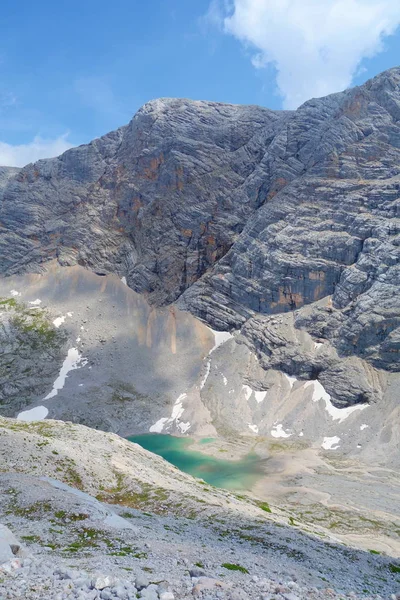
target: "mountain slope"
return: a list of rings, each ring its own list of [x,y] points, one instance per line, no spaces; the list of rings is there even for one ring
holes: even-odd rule
[[[349,404],[376,401],[381,397],[361,363],[357,368],[363,383],[351,389],[354,373],[345,357],[358,356],[377,369],[398,372],[399,364],[399,229],[400,69],[392,69],[358,88],[306,103],[294,112],[275,112],[260,108],[166,99],[152,101],[140,110],[130,124],[87,145],[68,151],[58,158],[40,161],[21,170],[6,183],[0,213],[0,264],[3,275],[41,269],[53,257],[63,265],[82,264],[100,273],[113,272],[125,277],[132,288],[146,294],[151,304],[178,303],[218,329],[243,328],[248,343],[258,351],[267,368],[272,349],[262,332],[268,329],[271,319],[257,320],[257,316],[292,311],[328,297],[326,306],[317,306],[307,319],[295,317],[294,327],[306,330],[333,349],[336,358],[309,365],[308,377],[320,376],[335,403]],[[282,357],[280,368],[304,378],[305,353],[299,352],[303,358],[294,363],[289,356]]]
[[[314,598],[318,600],[341,598],[352,590],[354,598],[376,598],[377,593],[387,596],[397,588],[396,558],[358,550],[338,543],[329,531],[318,525],[295,523],[289,512],[273,507],[267,513],[256,498],[217,489],[180,472],[162,459],[116,436],[77,425],[52,421],[30,424],[0,418],[0,451],[2,458],[0,477],[0,517],[22,541],[23,555],[21,559],[11,560],[3,571],[0,555],[0,593],[10,598],[25,597],[43,599],[65,594],[67,598],[96,598],[96,591],[107,588],[110,598],[126,599],[130,588],[129,600],[138,597],[139,577],[148,581],[140,587],[152,586],[154,600],[161,598],[162,587],[173,589],[176,598],[181,599],[201,596],[202,585],[207,597],[229,600],[248,600],[265,595],[284,600]],[[229,572],[232,565],[240,568]]]

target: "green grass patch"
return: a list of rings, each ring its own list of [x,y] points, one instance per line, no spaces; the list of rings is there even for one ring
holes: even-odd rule
[[[268,513],[272,513],[272,511],[268,503],[266,502],[262,502],[258,504],[259,508],[264,511]]]
[[[400,572],[400,565],[395,565],[394,563],[390,563],[389,565],[389,569],[392,573],[399,574]]]
[[[226,569],[232,571],[238,571],[242,573],[248,574],[249,572],[246,568],[240,565],[232,563],[223,563],[221,566]]]

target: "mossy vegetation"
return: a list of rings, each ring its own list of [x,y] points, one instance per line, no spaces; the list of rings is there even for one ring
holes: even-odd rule
[[[268,513],[272,513],[272,511],[268,503],[266,502],[260,502],[258,505],[261,510]]]
[[[223,563],[221,566],[226,569],[232,571],[238,571],[243,573],[248,574],[249,572],[246,568],[240,565],[232,563]]]
[[[389,569],[392,573],[399,574],[400,574],[400,564],[397,565],[393,563],[390,563],[389,565]]]

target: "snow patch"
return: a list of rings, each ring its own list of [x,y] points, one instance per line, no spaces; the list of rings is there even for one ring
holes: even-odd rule
[[[210,350],[209,355],[211,355],[218,347],[222,345],[234,336],[229,332],[220,331],[216,331],[210,328],[207,328],[213,333],[214,337],[214,345],[212,349]]]
[[[340,439],[337,435],[333,437],[324,437],[323,442],[321,446],[323,449],[330,450],[334,450],[339,448],[339,445]]]
[[[228,382],[227,378],[222,374],[224,385],[226,386]]]
[[[248,423],[248,425],[249,429],[253,431],[253,432],[257,434],[259,430],[258,431],[258,426],[253,424]]]
[[[282,424],[276,424],[278,425],[274,425],[273,429],[271,431],[271,435],[276,438],[289,438],[292,434],[288,432],[285,432],[285,431]]]
[[[362,431],[370,426],[366,424],[362,424],[360,427],[361,432]]]
[[[87,360],[83,358],[76,348],[70,348],[68,352],[67,356],[63,363],[58,376],[53,385],[53,389],[43,400],[47,400],[57,395],[59,390],[60,390],[64,387],[65,381],[70,371],[83,367],[87,364]]]
[[[314,342],[314,350],[318,350],[323,344],[322,343]]]
[[[67,312],[67,316],[71,318],[73,316],[73,312]]]
[[[78,338],[77,336],[76,341],[78,344],[81,340],[81,338],[79,337]]]
[[[265,391],[256,391],[254,392],[257,403],[260,403],[264,401],[267,394],[267,392]]]
[[[206,368],[206,372],[200,384],[200,389],[204,389],[203,388],[208,378],[210,372],[211,366],[211,360],[208,360],[207,363]]]
[[[29,301],[29,304],[33,306],[38,306],[40,305],[42,301],[40,299],[36,299],[33,301]]]
[[[285,378],[288,380],[290,387],[290,389],[292,389],[296,381],[298,381],[296,377],[288,375],[289,374],[284,373]]]
[[[121,278],[121,282],[125,285],[127,285],[127,280],[125,276],[124,276]]]
[[[149,432],[156,433],[162,433],[163,430],[166,424],[169,420],[168,418],[161,418],[153,425],[149,428]]]
[[[26,422],[39,421],[43,420],[47,417],[49,410],[44,406],[38,406],[29,410],[20,412],[17,417],[17,420]]]
[[[190,421],[185,423],[181,422],[177,424],[177,426],[181,432],[182,433],[184,434],[185,433],[190,429],[191,425]]]
[[[304,433],[302,432],[300,432],[299,437],[303,437],[304,435]]]
[[[182,406],[182,402],[186,397],[187,395],[188,394],[184,393],[179,396],[174,405],[170,419],[172,421],[178,421],[179,419],[182,415],[184,411],[183,404]]]
[[[360,404],[344,408],[338,408],[333,405],[331,401],[331,396],[326,391],[322,385],[318,380],[313,381],[309,381],[305,383],[304,388],[313,387],[312,401],[315,402],[322,400],[324,401],[326,410],[332,418],[334,420],[338,420],[340,424],[354,412],[358,410],[363,410],[369,406],[368,404]]]
[[[257,391],[253,390],[250,386],[246,385],[243,385],[243,390],[245,394],[246,400],[248,401],[253,393],[254,393],[257,403],[259,403],[263,402],[266,396],[267,392],[265,391]]]
[[[10,294],[14,297],[21,296],[21,293],[13,289],[13,290],[10,291]]]
[[[250,398],[253,392],[252,388],[251,388],[247,385],[242,385],[246,400],[248,401]]]
[[[182,403],[188,394],[184,393],[179,396],[174,405],[172,411],[171,417],[167,418],[163,418],[159,419],[156,423],[149,428],[149,432],[160,433],[167,427],[169,428],[175,421],[177,427],[182,433],[186,433],[191,426],[191,422],[185,422],[187,423],[180,422],[180,418],[185,410]]]
[[[62,317],[57,317],[57,318],[53,320],[53,323],[56,328],[58,328],[64,323],[66,318],[65,316],[60,316]]]

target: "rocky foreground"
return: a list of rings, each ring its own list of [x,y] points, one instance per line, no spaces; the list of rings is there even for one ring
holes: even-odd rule
[[[360,551],[340,544],[321,527],[299,524],[285,511],[247,495],[239,495],[215,488],[180,472],[160,458],[112,434],[97,432],[82,426],[53,421],[29,424],[0,418],[0,448],[2,471],[0,475],[0,555],[0,599],[28,598],[33,600],[112,599],[130,600],[139,597],[155,600],[198,598],[237,600],[255,599],[282,600],[365,598],[389,599],[400,590],[400,562],[380,554]]]

